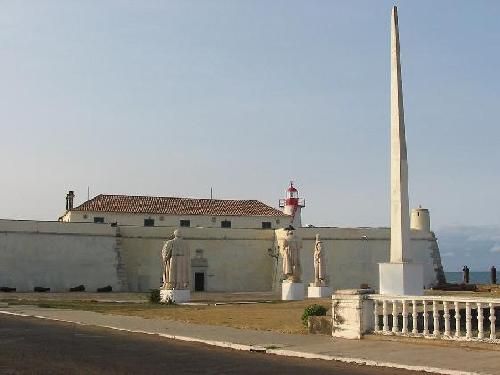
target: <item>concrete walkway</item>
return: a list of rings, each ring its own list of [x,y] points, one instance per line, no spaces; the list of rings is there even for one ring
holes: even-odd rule
[[[500,352],[494,344],[490,347],[484,345],[478,348],[447,344],[439,345],[435,343],[415,343],[402,341],[389,341],[381,339],[345,340],[322,335],[294,335],[265,331],[244,330],[227,327],[186,324],[174,321],[127,316],[109,315],[93,312],[42,308],[31,306],[11,306],[0,308],[0,314],[9,314],[35,317],[87,325],[92,325],[127,331],[158,335],[168,338],[197,342],[240,350],[261,351],[278,355],[341,361],[351,363],[400,368],[446,374],[500,374]]]

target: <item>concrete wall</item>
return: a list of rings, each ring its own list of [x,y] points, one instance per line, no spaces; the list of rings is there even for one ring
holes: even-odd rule
[[[116,290],[144,291],[159,287],[161,282],[161,249],[164,241],[172,236],[175,227],[112,226],[104,224],[44,222],[0,220],[0,286],[12,286],[24,291],[32,290],[34,286],[47,286],[58,292],[83,283],[91,290],[110,284]],[[261,291],[278,290],[281,273],[280,259],[269,256],[277,253],[277,246],[284,230],[200,228],[183,228],[182,232],[191,250],[193,272],[204,273],[206,291]],[[301,228],[296,231],[304,243],[301,257],[304,283],[313,282],[313,252],[315,236],[318,232],[323,240],[328,264],[327,268],[331,285],[334,289],[357,288],[363,283],[378,288],[378,263],[389,261],[390,233],[389,228]],[[436,283],[440,264],[439,250],[436,239],[431,232],[412,230],[412,259],[424,265],[426,287]]]
[[[201,259],[206,266],[199,269],[193,268],[192,287],[194,287],[194,271],[205,272],[205,291],[267,291],[272,289],[272,273],[273,259],[268,254],[268,249],[274,246],[274,230],[202,228],[182,228],[182,233],[189,245],[191,252],[191,257]],[[122,255],[127,273],[128,286],[131,291],[143,291],[153,288],[158,288],[161,281],[161,258],[160,254],[163,243],[167,238],[171,237],[175,228],[160,227],[156,228],[146,227],[120,227],[120,233],[122,237]]]
[[[303,248],[301,255],[301,260],[303,272],[303,282],[308,283],[313,281],[313,254],[316,234],[320,234],[327,260],[327,271],[332,289],[340,289],[359,288],[361,283],[366,283],[377,290],[378,286],[378,263],[388,262],[390,257],[390,228],[301,228],[297,230],[297,235],[302,238]],[[441,267],[436,238],[431,232],[411,230],[411,259],[424,265],[424,282],[427,288],[437,283],[437,268]],[[277,246],[284,235],[284,230],[276,230]]]
[[[118,258],[115,247],[115,230],[109,226],[104,226],[93,224],[69,224],[53,222],[20,221],[0,220],[0,286],[15,287],[19,291],[33,291],[34,286],[50,287],[52,291],[66,291],[71,287],[84,284],[89,291],[94,291],[99,287],[111,285],[115,291],[121,288],[117,273]]]
[[[185,215],[181,216],[175,215],[126,214],[126,213],[101,212],[72,211],[65,214],[61,219],[66,222],[79,222],[94,223],[94,217],[103,217],[105,223],[119,223],[120,225],[135,226],[144,226],[144,219],[154,219],[154,226],[173,227],[180,226],[180,220],[190,220],[190,227],[216,228],[220,228],[223,220],[231,221],[231,228],[236,229],[244,229],[249,228],[258,229],[262,229],[262,222],[270,222],[272,228],[280,228],[288,226],[291,222],[291,218],[286,216],[281,217],[261,216],[219,216],[197,215]]]
[[[285,230],[222,229],[218,228],[183,228],[182,233],[189,245],[192,258],[204,258],[206,265],[206,291],[264,291],[273,289],[277,290],[281,277],[281,259],[272,258],[269,253],[277,253],[279,241]],[[390,228],[301,228],[296,232],[302,239],[303,246],[301,257],[303,272],[303,280],[306,284],[313,281],[313,252],[316,233],[320,233],[326,253],[330,282],[333,289],[358,288],[363,282],[378,289],[378,263],[389,261],[390,241]],[[160,250],[165,239],[171,236],[175,228],[121,227],[123,260],[126,266],[129,290],[140,291],[158,287],[161,281],[161,271]],[[431,232],[412,230],[411,255],[413,261],[424,264],[424,281],[427,288],[437,283],[437,268],[441,267],[436,238]]]

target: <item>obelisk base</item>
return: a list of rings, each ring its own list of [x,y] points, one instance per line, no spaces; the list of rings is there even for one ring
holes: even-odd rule
[[[163,303],[171,302],[175,303],[179,303],[186,302],[190,301],[190,290],[186,289],[179,289],[175,290],[167,289],[161,289],[160,292],[160,301]]]
[[[297,283],[293,282],[283,281],[282,284],[282,300],[304,300],[305,291],[304,288],[304,284],[302,283]]]
[[[400,296],[407,295],[418,296],[423,295],[423,268],[422,264],[414,263],[379,263],[379,293],[383,295],[395,295]]]

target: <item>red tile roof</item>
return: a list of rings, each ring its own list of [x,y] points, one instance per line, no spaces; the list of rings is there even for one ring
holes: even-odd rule
[[[135,196],[117,195],[105,195],[101,194],[73,209],[75,211],[87,211],[110,212],[175,215],[199,215],[222,216],[265,216],[280,217],[288,215],[257,200],[231,200],[209,199],[200,199],[169,197]]]

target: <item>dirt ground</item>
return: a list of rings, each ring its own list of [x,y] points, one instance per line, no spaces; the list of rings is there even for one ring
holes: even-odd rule
[[[305,308],[312,304],[320,304],[331,310],[331,299],[327,298],[323,299],[288,302],[281,301],[277,295],[270,292],[238,293],[192,293],[192,305],[166,305],[152,304],[148,302],[148,293],[82,293],[0,293],[0,301],[18,305],[35,305],[48,308],[57,308],[92,311],[110,314],[156,318],[199,324],[228,326],[237,328],[276,331],[286,333],[306,333],[306,328],[302,325],[301,318]],[[425,294],[488,297],[498,297],[497,293],[457,292],[429,291]]]
[[[305,308],[312,304],[319,304],[331,309],[331,299],[327,298],[323,299],[286,302],[278,300],[276,296],[271,293],[193,293],[192,304],[188,305],[170,305],[152,304],[147,301],[148,294],[142,293],[109,293],[105,294],[83,293],[5,293],[0,296],[0,300],[17,305],[36,305],[40,307],[70,309],[92,311],[110,314],[156,318],[199,324],[228,326],[237,328],[275,331],[285,333],[307,333],[306,328],[302,325],[301,318]]]

